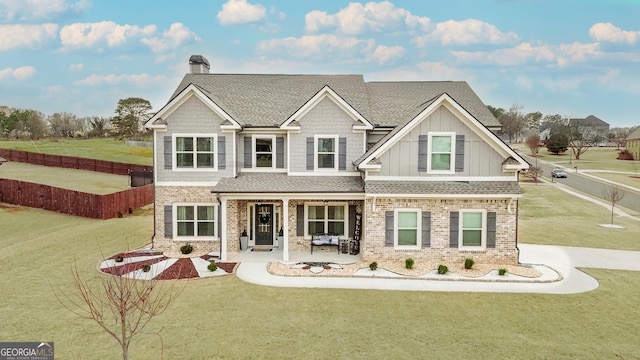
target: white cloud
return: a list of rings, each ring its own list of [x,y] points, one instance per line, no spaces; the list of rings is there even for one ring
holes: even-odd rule
[[[305,30],[308,32],[318,32],[324,29],[331,29],[335,28],[344,34],[357,35],[367,32],[376,32],[402,30],[406,27],[426,30],[430,24],[429,18],[412,15],[408,10],[401,8],[397,8],[387,0],[382,2],[370,2],[364,5],[356,2],[352,2],[345,8],[334,14],[328,14],[327,12],[316,10],[309,12],[305,17]]]
[[[266,16],[266,8],[262,5],[259,4],[255,5],[250,4],[245,0],[230,0],[222,5],[222,10],[218,12],[217,17],[221,25],[228,25],[241,24],[262,21]]]
[[[74,2],[68,2],[65,0],[0,0],[0,13],[5,16],[0,16],[0,20],[11,21],[37,21],[57,19],[68,14],[79,14],[84,12],[90,8],[91,4],[86,0],[82,0]]]
[[[617,27],[610,23],[597,23],[590,28],[589,32],[590,36],[597,41],[604,42],[623,43],[627,43],[632,45],[636,43],[640,38],[640,31],[629,31],[623,30]]]
[[[200,38],[188,28],[181,23],[173,23],[168,31],[164,31],[161,37],[142,38],[141,42],[148,46],[153,52],[158,53],[167,51],[178,47],[191,41],[200,41]]]
[[[0,25],[0,51],[4,51],[19,48],[35,48],[45,42],[56,37],[58,28],[57,24],[50,23],[45,24],[35,25]]]
[[[143,28],[133,25],[120,25],[110,21],[104,21],[95,23],[76,23],[65,26],[60,30],[60,39],[64,48],[86,48],[91,47],[105,43],[110,47],[122,45],[130,38],[150,36],[156,33],[157,29],[155,25],[149,25]]]
[[[469,76],[464,72],[458,69],[449,66],[443,63],[439,62],[423,62],[416,65],[419,70],[420,70],[421,74],[426,75],[428,79],[435,80],[468,80]]]
[[[458,61],[463,63],[486,64],[491,64],[505,66],[510,66],[519,65],[527,63],[555,63],[559,66],[565,66],[571,63],[584,62],[592,58],[598,57],[602,55],[598,50],[598,43],[593,43],[585,44],[576,42],[571,44],[551,45],[542,45],[534,46],[529,43],[522,43],[512,48],[500,49],[493,51],[479,51],[475,52],[461,51],[454,51],[453,54],[457,57]]]
[[[289,56],[308,58],[312,58],[316,60],[332,57],[340,57],[371,52],[375,44],[374,40],[361,40],[354,37],[344,37],[331,34],[317,35],[303,36],[299,38],[291,37],[269,40],[258,43],[258,48],[262,53],[271,52],[281,54],[284,52]]]
[[[380,45],[375,48],[370,58],[373,61],[379,64],[385,64],[392,63],[396,59],[402,57],[405,53],[405,49],[401,46],[388,46]]]
[[[439,42],[443,45],[459,45],[482,44],[499,44],[512,43],[518,40],[518,35],[512,32],[504,33],[498,30],[497,26],[475,19],[466,19],[468,20],[458,21],[451,20],[443,22],[437,24],[432,32],[415,38],[413,41],[418,47],[423,47],[430,42]]]
[[[18,68],[12,69],[14,68],[6,68],[0,70],[0,79],[4,79],[13,78],[19,80],[24,80],[32,77],[36,73],[36,69],[31,66],[23,66]]]
[[[371,81],[416,81],[420,80],[429,81],[438,81],[463,80],[468,81],[475,78],[474,74],[467,73],[463,70],[454,68],[446,64],[439,62],[423,62],[410,67],[404,67],[386,70],[379,72],[374,72],[367,75]]]
[[[114,75],[116,74],[101,75],[93,74],[82,80],[75,81],[74,84],[76,85],[93,86],[126,84],[141,87],[146,87],[154,85],[163,85],[167,80],[166,76],[162,75],[158,76],[151,76],[145,73],[141,74],[126,74]]]
[[[77,63],[79,64],[72,64],[69,66],[69,70],[72,71],[82,71],[83,69],[83,64],[81,63]]]

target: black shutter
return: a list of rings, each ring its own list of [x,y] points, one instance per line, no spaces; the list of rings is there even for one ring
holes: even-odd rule
[[[347,149],[347,139],[344,137],[340,137],[339,140],[339,152],[338,156],[339,160],[339,170],[346,170]]]
[[[385,214],[385,247],[392,247],[394,244],[394,212],[392,211],[386,211]]]
[[[304,205],[297,205],[296,210],[296,235],[299,236],[304,236]]]
[[[451,212],[450,213],[450,247],[453,248],[457,248],[458,246],[459,224],[459,212],[455,212],[453,211]]]
[[[219,136],[218,139],[218,169],[221,170],[226,169],[226,140],[225,136]]]
[[[219,239],[221,240],[222,230],[222,225],[222,206],[218,206],[217,209],[217,233]]]
[[[357,209],[356,205],[349,205],[349,218],[348,216],[349,222],[349,226],[348,237],[353,238],[355,234],[356,214]]]
[[[172,218],[172,206],[170,205],[165,205],[164,208],[164,236],[167,238],[171,238],[173,237]]]
[[[172,136],[164,136],[164,169],[172,169]]]
[[[428,155],[428,135],[419,135],[418,148],[418,171],[423,172],[427,171]]]
[[[307,137],[306,142],[306,169],[309,170],[314,170],[314,138],[312,137]]]
[[[496,212],[488,212],[487,215],[487,232],[486,247],[489,248],[495,248],[496,244]]]
[[[276,168],[284,168],[284,137],[276,137]]]
[[[251,168],[252,166],[252,138],[250,137],[245,136],[244,139],[244,168]]]
[[[430,212],[422,212],[422,248],[426,248],[430,247],[430,235],[431,231],[430,227],[431,223],[431,217]]]
[[[456,135],[456,140],[455,149],[456,153],[455,158],[455,171],[458,172],[462,172],[464,169],[464,160],[465,140],[465,136],[463,135]]]

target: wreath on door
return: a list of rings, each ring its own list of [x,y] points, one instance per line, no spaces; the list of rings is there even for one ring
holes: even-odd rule
[[[259,216],[259,220],[261,224],[266,224],[270,222],[270,215],[266,214]]]

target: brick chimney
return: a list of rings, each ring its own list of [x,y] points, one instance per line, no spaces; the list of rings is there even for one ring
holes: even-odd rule
[[[192,55],[189,60],[190,69],[190,73],[194,74],[209,73],[210,65],[208,61],[204,56],[200,55]]]

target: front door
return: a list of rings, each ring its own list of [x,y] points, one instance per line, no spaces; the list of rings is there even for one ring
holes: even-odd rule
[[[273,231],[274,213],[273,215],[274,205],[272,204],[257,204],[255,207],[255,245],[273,245]]]

